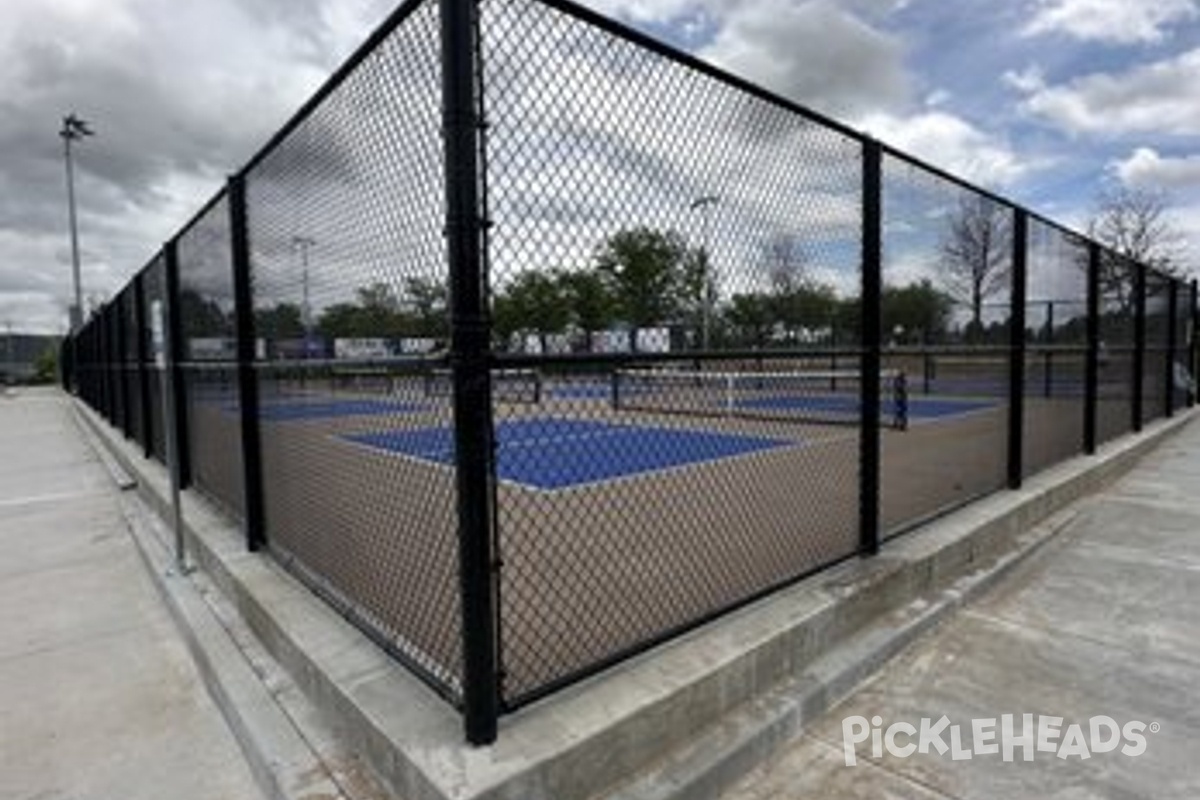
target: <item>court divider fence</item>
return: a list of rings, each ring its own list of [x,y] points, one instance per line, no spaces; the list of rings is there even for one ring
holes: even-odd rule
[[[1197,287],[1132,260],[1031,211],[565,0],[411,0],[400,7],[273,139],[123,288],[63,344],[64,385],[159,462],[173,449],[180,484],[204,494],[241,524],[248,548],[266,551],[462,712],[469,742],[490,743],[505,713],[846,558],[874,555],[888,538],[1195,403]]]

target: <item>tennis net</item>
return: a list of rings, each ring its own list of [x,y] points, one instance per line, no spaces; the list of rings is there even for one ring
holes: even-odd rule
[[[856,370],[787,372],[716,372],[634,368],[614,370],[612,377],[612,403],[614,408],[657,413],[736,417],[832,424],[858,425],[861,421],[862,373]],[[881,424],[900,430],[907,428],[908,418],[907,380],[903,370],[881,371]]]
[[[537,404],[541,402],[542,390],[542,376],[538,370],[527,368],[492,369],[492,397],[497,402]],[[451,369],[433,369],[426,374],[425,391],[426,396],[432,398],[450,398],[453,394],[453,383]]]

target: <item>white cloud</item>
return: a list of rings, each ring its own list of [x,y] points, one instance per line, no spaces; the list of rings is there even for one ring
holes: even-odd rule
[[[1185,190],[1191,189],[1200,190],[1200,155],[1180,158],[1163,157],[1153,148],[1143,147],[1137,149],[1126,159],[1114,162],[1111,167],[1123,184],[1131,188],[1140,189]]]
[[[1026,112],[1045,119],[1073,134],[1086,133],[1117,136],[1137,132],[1180,135],[1200,135],[1200,47],[1171,58],[1135,67],[1122,74],[1098,73],[1081,77],[1063,85],[1047,86],[1029,86],[1029,95],[1021,106]]]
[[[1021,158],[1002,140],[980,130],[961,118],[944,111],[934,110],[907,117],[879,114],[868,115],[861,120],[861,127],[876,137],[901,150],[912,154],[948,171],[989,187],[997,188],[1012,185],[1035,165],[1026,158]]]
[[[1009,70],[1002,74],[1002,81],[1009,86],[1023,93],[1032,93],[1042,90],[1045,86],[1044,76],[1040,68],[1034,64],[1021,71]]]
[[[1195,19],[1200,13],[1195,0],[1039,0],[1037,13],[1022,31],[1024,35],[1061,34],[1080,40],[1127,44],[1159,42],[1168,36],[1171,24]]]
[[[700,52],[700,56],[813,109],[827,114],[844,115],[899,107],[907,99],[910,89],[902,43],[897,37],[874,28],[831,0],[762,0],[737,6],[727,14],[713,43]]]

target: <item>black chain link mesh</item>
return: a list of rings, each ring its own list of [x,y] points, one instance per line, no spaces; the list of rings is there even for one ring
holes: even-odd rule
[[[1145,423],[1165,416],[1167,400],[1167,379],[1169,364],[1169,294],[1170,278],[1149,268],[1145,280],[1146,336],[1146,346],[1143,365],[1142,406],[1142,419]]]
[[[1085,393],[1087,349],[1087,295],[1088,251],[1081,240],[1043,222],[1033,219],[1029,223],[1027,246],[1027,288],[1025,308],[1026,349],[1023,436],[1023,472],[1028,476],[1082,452],[1084,445]]]
[[[529,0],[487,0],[482,7],[493,342],[511,371],[496,373],[497,525],[502,562],[501,621],[503,696],[509,706],[741,601],[856,551],[858,428],[814,425],[806,412],[825,404],[844,420],[856,422],[861,143],[563,11]],[[541,403],[506,402],[503,387],[522,379],[522,369],[543,377]],[[851,343],[850,352],[797,358],[784,349]],[[796,374],[836,367],[845,373],[812,380]]]
[[[125,426],[126,435],[138,443],[144,445],[144,437],[142,413],[142,397],[139,373],[138,343],[141,332],[137,322],[137,294],[134,290],[134,284],[130,283],[120,295],[118,305],[122,320],[123,347],[122,358],[122,368],[126,406]]]
[[[1188,405],[1190,395],[1195,391],[1192,343],[1193,328],[1192,323],[1192,305],[1191,284],[1177,280],[1175,316],[1175,353],[1172,366],[1173,374],[1172,382],[1174,394],[1174,408],[1179,409],[1184,408]]]
[[[1133,263],[1105,249],[1101,252],[1099,264],[1100,312],[1099,327],[1100,341],[1098,358],[1097,443],[1110,441],[1132,430],[1135,351],[1136,279]]]
[[[909,386],[909,431],[884,436],[882,442],[881,517],[884,530],[893,533],[907,529],[920,520],[1006,486],[1011,298],[1012,209],[898,158],[888,156],[883,163],[884,266],[883,326],[885,367],[906,372]]]
[[[183,368],[190,470],[195,485],[240,519],[244,513],[244,476],[236,362],[236,330],[229,207],[223,194],[176,240]]]
[[[165,337],[165,315],[166,303],[165,258],[161,253],[142,271],[141,302],[145,311],[146,324],[142,332],[143,348],[150,406],[148,435],[150,455],[162,463],[166,463],[166,452],[162,389],[163,371],[156,360],[156,325],[160,336]],[[163,322],[159,323],[154,322],[156,315]],[[161,338],[158,347],[162,347]]]
[[[429,371],[444,349],[448,330],[446,303],[448,279],[443,232],[443,176],[437,11],[433,3],[418,7],[246,175],[256,326],[264,351],[260,357],[261,434],[267,533],[272,550],[442,691],[457,699],[461,680],[455,490],[450,397],[427,392]]]
[[[494,492],[501,699],[507,710],[767,591],[854,553],[859,543],[863,145],[859,138],[563,4],[535,0],[481,0],[480,11],[481,162],[491,323],[495,483],[473,491]],[[266,526],[271,553],[453,702],[463,691],[452,383],[449,376],[440,46],[436,3],[409,5],[373,47],[245,173]],[[1009,430],[1013,207],[896,155],[883,163],[882,426],[881,522],[888,535],[1006,485]],[[186,417],[194,483],[239,518],[245,505],[229,205],[222,194],[177,238]],[[1027,255],[1023,467],[1027,475],[1078,453],[1083,446],[1087,254],[1078,239],[1031,219]],[[163,459],[165,426],[150,323],[138,328],[134,305],[167,301],[164,257],[145,270],[140,298],[128,288],[76,333],[71,365],[80,397]],[[1132,427],[1135,378],[1135,269],[1126,259],[1101,252],[1097,440],[1112,440]],[[1142,417],[1152,420],[1188,398],[1171,377],[1167,278],[1148,273]],[[1193,314],[1191,287],[1179,287],[1175,365],[1186,366]],[[142,342],[149,370],[149,430],[142,430],[136,344]]]

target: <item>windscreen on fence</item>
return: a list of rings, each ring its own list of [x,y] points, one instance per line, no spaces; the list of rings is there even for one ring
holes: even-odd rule
[[[1088,249],[1080,239],[1042,221],[1032,220],[1029,225],[1027,245],[1027,287],[1025,307],[1025,340],[1023,448],[1023,474],[1028,476],[1082,452],[1084,445],[1085,388],[1087,349],[1087,303]]]
[[[502,368],[493,373],[498,547],[502,558],[500,629],[503,700],[509,707],[857,550],[858,541],[859,317],[862,142],[564,10],[530,0],[488,0],[481,5],[484,108],[487,114],[487,172],[493,342]],[[533,373],[542,381],[536,403],[516,391]]]
[[[190,471],[194,484],[240,519],[244,514],[244,478],[236,356],[236,330],[229,209],[226,196],[222,193],[176,240],[179,291],[178,306],[182,352]]]
[[[908,377],[908,430],[902,434],[886,433],[882,440],[881,516],[884,533],[903,531],[915,523],[1005,486],[1007,469],[1013,208],[959,185],[897,156],[885,157],[883,164],[883,303],[884,369],[903,371]]]
[[[460,619],[452,399],[431,391],[431,372],[443,365],[449,328],[447,302],[449,275],[445,251],[437,4],[417,6],[246,172],[246,184],[256,332],[258,339],[259,415],[267,537],[272,553],[453,701],[461,694]]]

